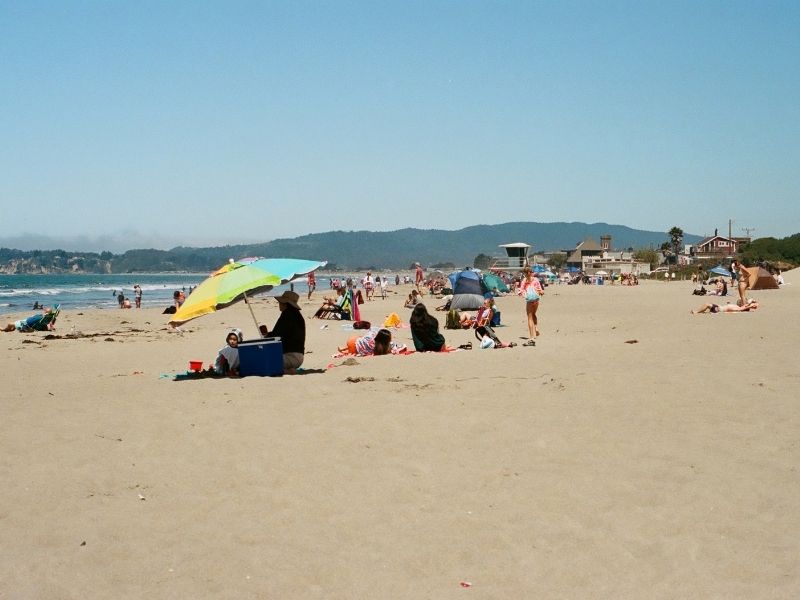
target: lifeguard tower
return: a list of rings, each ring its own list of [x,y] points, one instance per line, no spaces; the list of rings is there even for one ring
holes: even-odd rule
[[[521,271],[525,266],[529,266],[529,253],[531,245],[519,242],[515,243],[503,244],[498,247],[505,249],[506,255],[495,257],[490,269],[502,271]]]

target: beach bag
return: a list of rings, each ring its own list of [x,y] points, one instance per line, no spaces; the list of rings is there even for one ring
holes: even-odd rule
[[[457,309],[452,309],[448,311],[446,318],[445,325],[445,329],[461,329],[460,314]]]
[[[353,324],[353,329],[369,329],[372,327],[371,326],[370,322],[364,321],[355,321]]]
[[[482,349],[484,347],[483,344],[485,339],[490,339],[494,347],[498,347],[502,346],[502,343],[495,333],[491,327],[480,326],[475,329],[475,335],[478,340],[480,340]]]
[[[388,328],[391,327],[396,327],[400,325],[401,321],[400,317],[396,313],[392,313],[388,315],[384,323],[384,327]]]
[[[541,298],[533,285],[526,287],[525,298],[526,302],[538,301]]]

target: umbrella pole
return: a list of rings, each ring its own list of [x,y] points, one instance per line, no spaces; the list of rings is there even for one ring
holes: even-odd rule
[[[249,308],[250,312],[255,324],[256,330],[259,334],[260,335],[259,325],[258,320],[257,320],[251,305],[247,296],[246,293],[243,294],[245,302]]]

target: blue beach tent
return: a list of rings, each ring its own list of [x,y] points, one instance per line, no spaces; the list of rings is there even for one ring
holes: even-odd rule
[[[450,309],[467,310],[477,310],[482,306],[485,296],[489,291],[480,275],[477,271],[468,269],[461,271],[453,272],[448,276],[453,292],[453,297],[450,304]]]

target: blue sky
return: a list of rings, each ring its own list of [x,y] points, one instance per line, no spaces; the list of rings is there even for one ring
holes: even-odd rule
[[[337,229],[458,228],[474,224],[516,221],[601,221],[661,232],[675,225],[697,234],[749,227],[756,237],[788,235],[800,231],[800,2],[178,2],[0,2],[0,223],[0,243],[29,234],[45,235],[80,247],[101,236],[127,247],[215,244],[269,239]]]

